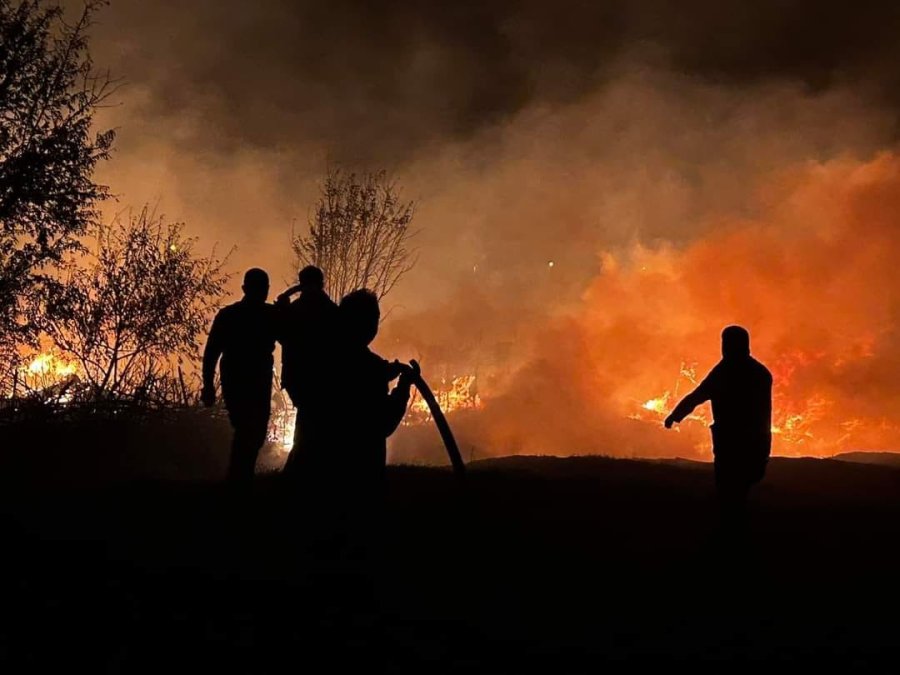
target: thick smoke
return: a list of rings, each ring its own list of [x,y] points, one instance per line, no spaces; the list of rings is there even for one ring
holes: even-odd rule
[[[777,287],[780,276],[800,307],[808,300],[818,313],[819,280],[802,274],[808,240],[792,249],[797,271],[783,252],[803,228],[814,234],[823,224],[812,204],[791,223],[777,222],[741,278],[704,260],[695,268],[687,254],[695,246],[708,246],[743,223],[764,223],[800,195],[775,188],[808,165],[832,167],[826,158],[843,156],[848,164],[871,155],[887,135],[887,117],[864,108],[849,92],[812,97],[786,87],[749,87],[737,94],[658,71],[626,74],[599,94],[574,105],[526,113],[504,127],[485,157],[471,149],[490,143],[477,140],[455,154],[450,164],[461,168],[467,150],[482,159],[480,169],[443,183],[444,196],[421,210],[456,236],[424,249],[422,270],[458,270],[450,292],[421,313],[398,311],[382,344],[433,365],[436,376],[476,372],[485,411],[458,421],[466,445],[478,454],[603,452],[619,455],[708,455],[707,433],[701,427],[666,436],[657,433],[660,417],[645,414],[640,405],[669,391],[668,406],[692,384],[678,375],[682,363],[708,369],[718,352],[718,330],[736,320],[757,329],[760,312],[772,309],[768,338],[760,335],[760,347],[776,336],[798,333],[795,315],[751,292],[744,305],[684,304],[679,279],[662,275],[667,266],[688,271],[713,290],[731,283],[731,294],[766,279]],[[776,442],[777,451],[799,453],[882,446],[875,438],[823,436],[822,422],[810,427],[810,416],[827,414],[819,399],[792,386],[783,414],[797,415]],[[787,343],[783,351],[762,351],[785,385],[786,359],[797,359],[801,346]],[[419,434],[395,444],[396,458],[414,456],[425,445]],[[736,264],[755,251],[739,240],[722,255]],[[841,326],[840,308],[830,318]],[[873,278],[893,273],[885,266]],[[847,329],[859,340],[859,325]],[[425,166],[416,174],[428,182]],[[656,276],[641,276],[644,266]],[[686,336],[685,321],[695,331]],[[853,415],[835,421],[852,423]],[[612,333],[597,333],[608,324]]]
[[[679,3],[660,2],[552,3],[526,1],[437,3],[406,0],[320,2],[207,0],[165,3],[113,0],[94,30],[94,60],[123,78],[120,105],[107,110],[103,121],[119,129],[118,151],[101,175],[120,197],[118,207],[159,200],[161,209],[211,239],[238,246],[235,268],[262,263],[286,280],[293,274],[286,242],[293,222],[302,227],[327,162],[391,169],[421,203],[422,255],[471,270],[470,257],[494,255],[493,239],[513,246],[519,240],[581,250],[584,269],[599,231],[610,236],[685,238],[696,219],[689,211],[748,199],[745,172],[765,170],[781,161],[828,158],[839,152],[865,152],[894,135],[900,66],[894,35],[900,27],[900,11],[874,2],[856,3],[850,14],[842,3],[730,2],[727,10],[708,0]],[[446,291],[457,283],[442,269],[422,264],[417,289],[427,284]],[[522,268],[505,273],[503,262],[489,272],[510,277],[533,267],[527,255],[505,257]],[[594,195],[600,187],[606,199],[586,207],[583,195]],[[455,256],[457,242],[467,238],[469,257]],[[544,214],[543,227],[535,228],[531,211],[536,207]],[[455,258],[432,254],[449,243]]]
[[[106,111],[104,120],[120,128],[118,153],[102,174],[125,205],[152,200],[208,243],[235,244],[234,269],[261,264],[286,283],[293,275],[287,242],[293,224],[301,228],[327,162],[390,169],[418,203],[420,264],[385,302],[391,311],[377,348],[388,357],[420,357],[431,378],[476,372],[486,410],[456,423],[479,455],[524,452],[697,455],[706,435],[700,427],[662,436],[639,404],[690,384],[678,374],[682,360],[703,370],[714,361],[720,326],[737,319],[750,324],[760,358],[789,371],[781,359],[808,360],[821,352],[856,368],[875,362],[850,359],[849,345],[879,334],[878,317],[831,315],[830,336],[847,333],[847,344],[821,343],[798,323],[822,315],[789,312],[775,292],[758,297],[759,311],[723,302],[745,285],[764,284],[817,298],[808,257],[831,206],[820,215],[808,191],[827,174],[851,181],[877,152],[894,147],[900,61],[892,35],[900,24],[897,11],[859,2],[852,14],[824,3],[750,3],[726,11],[714,3],[411,3],[192,2],[165,4],[116,1],[96,28],[95,58],[126,77],[121,106]],[[842,395],[820,360],[791,374],[791,405],[804,407],[812,396],[802,377],[823,377],[822,411],[857,405]],[[882,447],[891,434],[837,438],[820,426],[793,448],[855,447]],[[700,255],[731,242],[754,255],[746,259],[731,249],[746,275],[734,277]],[[857,370],[839,374],[873,383],[867,409],[840,418],[878,420],[875,408],[896,393]],[[889,267],[866,276],[896,303],[895,276]],[[424,444],[406,438],[395,443],[396,457],[422,456]],[[807,204],[790,223],[779,215],[802,198]],[[849,256],[837,256],[847,276],[859,270]],[[840,300],[861,308],[862,288]],[[768,305],[772,324],[761,320]],[[891,165],[889,156],[870,166]]]
[[[718,359],[718,329],[735,322],[751,329],[754,353],[770,366],[775,376],[775,451],[784,454],[826,454],[850,450],[895,450],[900,447],[900,425],[895,412],[900,402],[898,340],[900,333],[900,274],[896,272],[895,254],[900,243],[900,157],[887,153],[869,162],[839,161],[804,166],[775,176],[762,194],[762,214],[754,219],[722,219],[714,231],[683,248],[637,246],[622,255],[602,255],[600,272],[585,292],[579,309],[538,329],[534,353],[500,391],[485,396],[486,406],[473,429],[477,446],[488,453],[529,452],[606,452],[610,454],[708,456],[706,433],[700,424],[684,427],[684,434],[668,434],[659,428],[661,417],[641,407],[648,400],[669,394],[668,406],[673,405],[679,380],[684,394],[693,385],[678,373],[687,365],[702,376]]]
[[[528,107],[573,102],[606,86],[624,58],[641,49],[657,52],[678,72],[732,89],[765,82],[792,82],[812,93],[860,81],[869,103],[896,102],[900,81],[900,10],[889,3],[861,0],[849,11],[843,2],[756,0],[722,3],[711,0],[664,1],[550,2],[528,0],[429,2],[418,0],[336,0],[326,3],[310,0],[190,0],[174,3],[113,0],[97,30],[97,63],[111,66],[148,95],[131,103],[131,114],[149,127],[175,124],[184,150],[225,155],[251,148],[282,153],[286,162],[305,154],[307,142],[318,145],[336,160],[398,164],[432,143],[464,139],[487,127],[501,124]],[[189,130],[181,126],[186,116],[203,121]],[[173,129],[160,127],[162,134],[171,136]]]

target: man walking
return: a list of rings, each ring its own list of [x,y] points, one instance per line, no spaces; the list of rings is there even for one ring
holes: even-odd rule
[[[251,485],[258,454],[266,439],[270,414],[273,373],[273,354],[278,327],[275,307],[267,302],[269,287],[269,277],[263,269],[254,268],[246,271],[242,288],[244,296],[241,300],[220,310],[214,320],[204,352],[202,402],[207,406],[213,405],[216,398],[214,379],[217,365],[221,359],[220,371],[223,399],[234,431],[227,480],[232,487],[244,493]]]

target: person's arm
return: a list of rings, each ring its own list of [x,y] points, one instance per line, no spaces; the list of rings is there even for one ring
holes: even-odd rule
[[[384,359],[384,368],[386,381],[390,382],[400,376],[404,371],[410,367],[405,364],[403,364],[396,360],[390,362]]]
[[[296,285],[287,289],[278,295],[273,305],[274,309],[274,315],[276,339],[280,344],[284,345],[290,331],[290,326],[292,295],[300,291],[300,286]]]
[[[692,413],[696,407],[709,400],[712,396],[713,384],[717,376],[717,372],[714,368],[701,383],[690,393],[681,400],[666,419],[664,423],[666,428],[671,428],[674,423],[679,423],[685,418]]]
[[[300,292],[302,287],[298,284],[287,289],[277,296],[275,303],[275,306],[281,308],[285,308],[291,304],[291,296],[296,293]]]
[[[222,354],[224,346],[224,331],[221,311],[213,321],[204,351],[202,368],[203,382],[203,388],[201,394],[201,399],[204,405],[211,406],[215,401],[215,373],[218,362]]]
[[[383,419],[385,436],[390,436],[400,424],[407,410],[410,397],[410,387],[419,375],[419,365],[410,366],[403,364],[398,364],[402,369],[398,383],[388,396]]]

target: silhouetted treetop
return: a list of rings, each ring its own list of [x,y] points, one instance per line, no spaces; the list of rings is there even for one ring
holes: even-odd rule
[[[96,73],[88,49],[88,29],[97,10],[107,3],[96,0],[88,0],[72,24],[67,20],[60,5],[43,0],[0,0],[0,346],[9,349],[13,342],[35,336],[35,319],[30,301],[38,288],[51,280],[52,269],[61,263],[66,253],[78,248],[78,239],[96,217],[95,206],[109,195],[106,187],[95,182],[92,174],[98,162],[109,156],[115,132],[93,130],[94,114],[112,92],[115,85],[108,75]]]
[[[306,265],[315,265],[325,272],[326,290],[333,299],[338,300],[352,290],[366,288],[372,290],[379,299],[383,298],[416,263],[415,256],[409,245],[413,232],[410,228],[415,208],[414,202],[402,200],[398,186],[384,171],[355,174],[332,168],[328,171],[310,221],[308,235],[293,235],[292,242],[298,269]]]

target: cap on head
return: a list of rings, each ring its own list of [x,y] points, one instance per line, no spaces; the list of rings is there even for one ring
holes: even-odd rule
[[[265,301],[268,295],[269,289],[269,278],[267,273],[263,270],[259,268],[251,268],[245,272],[242,288],[246,297]]]
[[[341,300],[339,308],[342,324],[348,340],[355,345],[368,345],[376,337],[380,318],[380,311],[377,296],[368,289],[359,289],[348,294]]]
[[[722,354],[724,358],[744,357],[750,355],[750,337],[749,333],[744,327],[733,325],[725,328],[722,333]]]
[[[324,289],[324,275],[321,269],[313,265],[309,265],[300,270],[298,277],[300,285],[303,290],[310,289]]]

